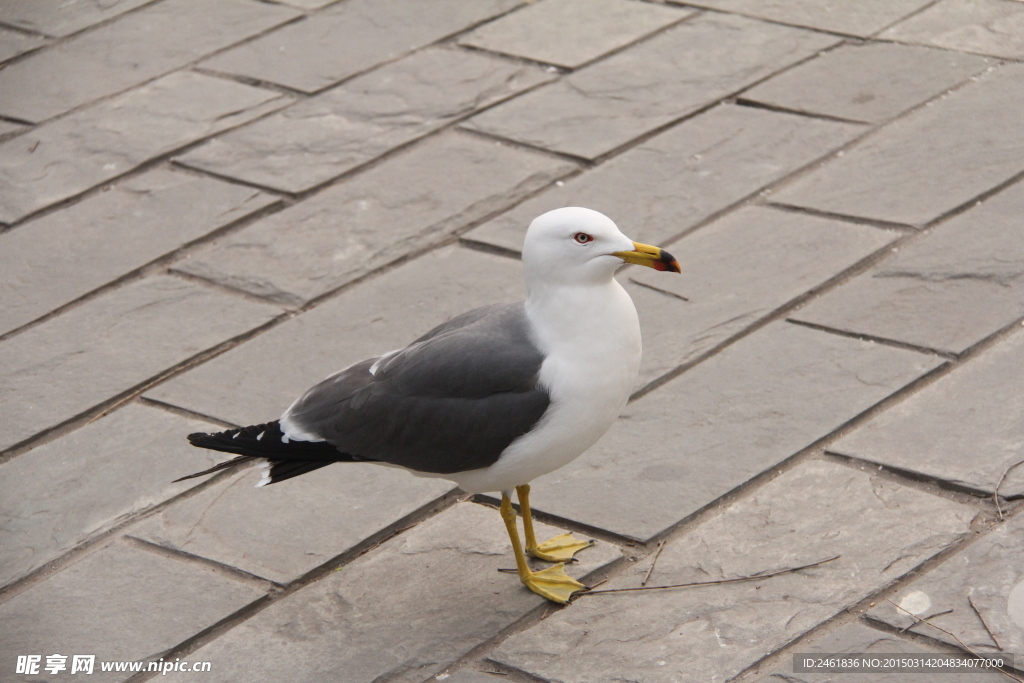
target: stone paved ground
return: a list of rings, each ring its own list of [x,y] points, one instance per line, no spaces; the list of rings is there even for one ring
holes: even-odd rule
[[[50,655],[96,654],[97,660],[210,661],[210,673],[171,673],[168,681],[519,682],[865,681],[863,675],[793,673],[795,652],[1015,653],[1024,677],[1024,465],[1024,328],[1024,4],[1011,0],[535,0],[4,0],[0,14],[0,681],[79,680],[84,674],[45,668]],[[839,558],[799,572],[704,588],[586,595],[564,609],[545,603],[503,572],[513,561],[493,500],[391,469],[341,465],[257,491],[252,469],[170,483],[219,459],[185,444],[186,433],[272,419],[307,385],[358,359],[399,346],[467,308],[523,295],[518,253],[526,224],[541,212],[574,203],[605,211],[633,238],[670,247],[684,266],[680,278],[626,268],[620,277],[640,309],[646,352],[634,399],[606,437],[579,461],[535,483],[534,501],[546,534],[568,529],[598,541],[569,572],[610,589],[727,579]],[[100,671],[86,681],[147,681],[158,674]],[[1011,680],[995,672],[943,676],[943,680]],[[21,655],[41,656],[38,673],[17,673]],[[931,675],[904,673],[874,680],[933,681]]]

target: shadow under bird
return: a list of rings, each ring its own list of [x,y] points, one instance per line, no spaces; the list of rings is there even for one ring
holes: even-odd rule
[[[680,273],[678,262],[662,249],[630,241],[603,213],[571,206],[546,213],[532,221],[526,234],[522,257],[528,295],[525,301],[481,307],[462,314],[432,329],[407,347],[359,362],[326,378],[303,394],[276,421],[213,434],[197,433],[187,436],[193,446],[235,454],[236,458],[183,479],[205,475],[256,458],[264,472],[257,486],[275,483],[333,464],[363,462],[402,467],[419,476],[447,478],[469,493],[501,492],[501,514],[511,539],[520,579],[530,590],[560,604],[586,586],[565,574],[564,563],[589,544],[565,533],[541,544],[535,538],[529,499],[529,481],[564,466],[587,450],[607,431],[626,404],[637,379],[641,357],[641,337],[637,312],[627,292],[613,277],[619,266],[629,263]],[[556,565],[534,573],[527,564],[511,500],[512,489],[517,491],[524,526],[525,553]]]

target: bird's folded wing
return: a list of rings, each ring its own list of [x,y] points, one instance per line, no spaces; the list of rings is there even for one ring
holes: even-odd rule
[[[322,438],[346,454],[398,465],[421,472],[448,474],[492,465],[506,447],[537,424],[549,406],[549,395],[537,382],[544,356],[531,340],[522,302],[477,309],[439,326],[400,352],[359,363],[313,387],[281,418],[304,432]]]

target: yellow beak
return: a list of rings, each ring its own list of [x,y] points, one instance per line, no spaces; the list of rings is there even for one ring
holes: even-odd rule
[[[622,259],[627,263],[650,267],[660,271],[669,271],[677,273],[681,272],[679,264],[675,258],[666,251],[654,246],[633,242],[634,250],[618,252],[611,254]]]

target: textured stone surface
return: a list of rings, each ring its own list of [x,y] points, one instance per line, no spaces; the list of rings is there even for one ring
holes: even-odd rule
[[[482,26],[458,40],[462,44],[570,68],[578,67],[616,49],[621,48],[657,30],[691,15],[692,11],[626,0],[544,0]]]
[[[536,146],[588,158],[597,158],[656,128],[663,126],[838,41],[833,37],[729,15],[704,15],[672,28],[631,49],[615,55],[553,83],[476,116],[463,125]]]
[[[384,265],[446,239],[461,228],[515,202],[573,170],[575,166],[563,160],[453,131],[433,138],[349,180],[328,189],[293,207],[257,222],[176,264],[176,269],[288,305],[296,305],[326,293]]]
[[[1024,246],[1020,239],[1019,221],[1024,209],[1024,186],[1017,184],[922,236],[869,271],[797,312],[793,318],[838,329],[906,342],[924,347],[955,353],[961,352],[1024,315]]]
[[[116,93],[185,65],[205,55],[293,18],[299,13],[282,6],[245,0],[220,0],[212,4],[202,0],[166,0],[140,10],[102,27],[68,40],[10,66],[0,72],[0,113],[19,119],[38,122],[110,94]]]
[[[96,665],[89,681],[124,681],[130,674],[100,671],[100,661],[155,659],[163,652],[263,595],[260,591],[195,564],[180,562],[117,543],[55,574],[45,582],[0,604],[0,627],[5,635],[0,648],[0,660],[4,667],[5,680],[33,680],[12,674],[17,655],[42,654],[44,667],[47,655],[57,653],[68,655],[68,671],[52,677],[42,672],[46,680],[80,680],[85,674],[70,675],[71,654],[96,654]]]
[[[176,159],[181,164],[296,194],[331,180],[401,144],[405,144],[483,108],[555,76],[541,69],[465,50],[430,48],[375,70],[263,120],[222,136]]]
[[[1018,371],[1024,364],[1024,334],[1018,333],[880,416],[830,447],[832,451],[945,480],[990,494],[1008,467],[1022,459],[1021,446],[1024,441],[1024,398],[1019,390]],[[1001,496],[1024,495],[1024,473],[1018,468],[1008,474],[1000,487]]]
[[[136,404],[130,405],[63,437],[32,450],[0,466],[0,543],[5,549],[0,559],[0,585],[5,585],[46,564],[86,540],[125,520],[130,514],[141,512],[196,485],[196,481],[170,483],[191,467],[199,471],[216,463],[220,458],[212,452],[191,448],[184,439],[186,433],[209,430],[211,425]]]
[[[743,93],[743,98],[795,110],[866,122],[883,122],[985,70],[992,62],[981,57],[919,47],[881,43],[868,43],[861,45],[845,45],[805,64],[793,68]]]
[[[252,119],[288,103],[289,99],[277,93],[195,73],[183,72],[165,77],[129,92],[36,128],[31,133],[0,144],[0,222],[12,222],[56,202],[66,199],[123,174],[146,161]]]
[[[1024,650],[1024,569],[1020,561],[1024,548],[1024,517],[1016,515],[928,573],[905,587],[891,598],[895,604],[923,618],[948,610],[953,611],[930,620],[938,626],[952,633],[969,647],[981,653],[990,654],[1002,651],[1016,654],[1018,665]],[[913,626],[915,620],[892,604],[883,601],[867,614],[871,618],[918,633],[955,645],[956,641],[948,634],[927,625]],[[967,599],[972,600],[998,641],[998,648]]]
[[[0,236],[0,334],[10,331],[172,251],[274,203],[276,199],[257,190],[181,173],[156,170],[117,184],[112,190],[94,195],[71,208],[49,214]]]
[[[636,539],[649,538],[821,438],[936,365],[936,359],[914,353],[777,322],[740,341],[630,405],[602,441],[571,464],[535,481],[531,501],[537,509]]]
[[[0,343],[0,448],[5,449],[45,429],[59,425],[94,406],[136,386],[204,350],[258,326],[281,312],[274,306],[248,301],[166,276],[158,276],[126,285]]]
[[[818,655],[841,653],[855,654],[864,653],[876,656],[891,654],[932,655],[940,654],[944,657],[949,656],[948,652],[925,648],[920,643],[871,628],[858,622],[852,622],[810,644],[802,643],[790,648],[794,653]],[[882,673],[793,673],[794,667],[792,657],[786,656],[786,664],[779,667],[772,673],[759,680],[759,683],[861,683],[868,678],[873,683],[935,683],[936,673],[916,673],[904,672]],[[1001,673],[990,671],[971,671],[969,681],[980,683],[1001,683],[1007,680]]]
[[[777,201],[843,214],[914,224],[926,223],[1024,170],[1024,138],[1018,134],[1024,124],[1024,65],[1008,65],[920,110],[883,128],[834,161],[789,185],[775,196]]]
[[[834,464],[810,461],[781,476],[664,547],[648,586],[730,578],[801,565],[841,555],[840,559],[813,569],[754,582],[698,588],[587,596],[501,644],[491,658],[548,680],[584,683],[619,679],[649,682],[704,683],[728,680],[750,665],[934,555],[967,531],[974,511],[969,508]],[[638,587],[650,565],[643,561],[599,588]]]
[[[499,568],[514,567],[509,540],[497,510],[464,502],[392,540],[336,572],[278,602],[193,654],[193,659],[213,662],[212,671],[201,676],[210,682],[256,680],[316,681],[320,680],[420,682],[545,601],[526,589],[514,574],[498,573]],[[579,562],[566,571],[577,578],[620,556],[618,550],[606,543],[580,552]],[[545,538],[561,531],[541,524],[537,536]],[[170,674],[167,681],[199,679],[180,674]]]
[[[940,47],[1013,59],[1024,59],[1024,8],[1017,3],[1000,0],[943,0],[885,31],[879,36],[884,39],[905,42],[930,44]]]
[[[29,127],[6,121],[0,120],[0,141],[2,141],[28,130]]]
[[[46,44],[46,41],[42,38],[0,28],[0,62],[2,62]]]
[[[307,92],[319,91],[344,79],[450,35],[515,7],[521,0],[438,0],[428,3],[417,0],[350,0],[338,4],[312,17],[280,29],[203,62],[202,67],[276,83]]]
[[[638,386],[642,386],[763,319],[773,311],[820,284],[894,240],[898,235],[873,228],[750,206],[731,213],[674,244],[671,249],[683,268],[681,276],[671,276],[644,268],[629,268],[622,277],[640,315],[644,352]]]
[[[584,206],[601,211],[615,220],[623,232],[638,241],[655,244],[667,244],[697,223],[752,194],[768,184],[828,153],[862,132],[862,127],[743,107],[724,105],[684,122],[588,172],[549,189],[467,233],[463,239],[519,252],[529,223],[541,213],[565,206]]]
[[[452,482],[436,479],[422,479],[397,469],[365,464],[345,466],[340,463],[274,486],[254,488],[261,471],[251,467],[231,479],[176,504],[130,531],[132,535],[158,544],[214,560],[280,583],[289,583],[454,488]],[[178,476],[189,473],[189,465],[183,461],[177,465]],[[182,444],[185,432],[178,432]]]
[[[433,327],[476,306],[521,299],[526,295],[519,262],[454,246],[432,252],[374,279],[363,282],[335,298],[186,373],[147,392],[146,396],[238,424],[250,424],[278,417],[302,392],[323,378],[360,360],[405,346]]]
[[[688,4],[741,13],[776,21],[865,37],[870,36],[928,4],[928,0],[861,0],[857,2],[842,0],[698,0],[693,1]]]
[[[145,4],[152,0],[91,0],[71,2],[67,0],[5,0],[0,6],[0,21],[21,28],[54,36],[63,36],[71,34],[96,23],[110,19],[130,10]]]

